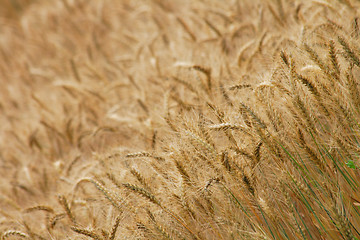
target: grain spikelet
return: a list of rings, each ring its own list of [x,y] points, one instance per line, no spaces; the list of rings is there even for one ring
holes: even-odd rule
[[[251,137],[253,137],[253,135],[245,126],[237,124],[227,123],[219,123],[221,124],[216,124],[210,125],[209,124],[208,129],[215,131],[225,131],[226,134],[229,134],[228,130],[239,130],[243,133]],[[229,137],[228,135],[230,141],[234,141],[231,138],[231,134]]]
[[[1,235],[1,239],[4,240],[9,238],[13,236],[15,236],[21,238],[27,238],[28,236],[28,235],[20,231],[13,230],[9,230],[5,232]]]
[[[136,177],[136,179],[146,188],[144,189],[150,190],[150,188],[146,180],[142,175],[140,172],[133,168],[130,171],[132,175]]]
[[[320,94],[316,87],[311,81],[311,80],[297,73],[295,69],[295,64],[292,60],[291,65],[291,76],[295,79],[299,81],[307,87],[311,93],[315,96],[320,96]]]
[[[289,66],[290,68],[290,63],[289,58],[286,53],[285,51],[280,51],[280,56],[282,60],[288,68]]]
[[[54,212],[53,208],[49,207],[49,206],[48,206],[41,205],[37,206],[25,209],[24,211],[25,213],[29,213],[35,211],[46,211],[44,212],[54,213]]]
[[[192,31],[190,29],[186,23],[179,17],[176,18],[176,19],[187,33],[189,33],[187,34],[191,37],[192,41],[196,42],[197,41],[196,37]]]
[[[332,39],[329,43],[329,57],[332,65],[335,78],[339,80],[340,76],[340,68],[337,57],[335,46],[335,43]]]
[[[254,154],[253,152],[254,158],[255,159],[254,166],[255,166],[260,162],[261,158],[261,157],[260,153],[261,147],[263,143],[264,142],[260,141],[259,142],[256,146],[254,150]]]
[[[255,189],[252,182],[253,182],[251,177],[246,175],[247,174],[243,173],[242,179],[246,186],[249,192],[254,196],[255,194]]]
[[[184,133],[196,142],[202,146],[215,156],[216,155],[216,151],[213,146],[212,146],[203,139],[194,133],[188,130],[184,130]]]
[[[180,161],[176,159],[174,159],[174,162],[177,169],[181,175],[182,178],[184,182],[185,183],[189,185],[191,184],[190,176],[187,172],[181,161]]]
[[[268,8],[270,11],[270,12],[274,18],[280,25],[280,26],[284,26],[284,18],[281,18],[271,5],[269,3]]]
[[[215,150],[215,144],[212,137],[210,133],[205,127],[205,119],[203,114],[199,114],[199,122],[198,124],[199,128],[207,143],[210,144]]]
[[[78,82],[82,82],[82,80],[80,76],[76,65],[73,59],[71,59],[70,62],[71,68],[75,77],[75,78]]]
[[[146,152],[139,152],[135,153],[130,153],[125,156],[128,158],[133,158],[146,157],[155,159],[160,161],[164,161],[165,159],[163,157],[155,156],[150,153]]]
[[[228,153],[227,151],[223,151],[221,155],[221,162],[224,167],[230,172],[232,171],[231,165],[230,165]]]
[[[310,160],[314,162],[319,168],[325,172],[324,164],[314,151],[310,148],[306,142],[303,134],[301,130],[299,128],[298,131],[298,135],[300,142],[305,149],[309,156],[310,156]]]
[[[345,51],[345,55],[347,58],[349,60],[359,67],[360,67],[360,60],[358,56],[355,53],[350,47],[348,43],[344,38],[339,36],[338,39],[339,43],[343,46],[343,48]]]
[[[212,88],[211,70],[210,68],[203,67],[199,65],[195,65],[191,67],[196,70],[201,72],[201,73],[205,74],[207,82],[207,91],[210,92],[211,92]]]
[[[304,47],[306,51],[307,51],[311,58],[311,60],[313,60],[320,68],[325,74],[327,74],[329,73],[329,69],[328,68],[323,62],[318,55],[309,45],[305,44],[304,43]]]
[[[120,202],[116,194],[116,193],[111,190],[106,188],[104,185],[97,181],[93,179],[89,178],[85,178],[81,180],[80,180],[77,185],[81,182],[84,181],[90,182],[94,184],[97,189],[104,194],[104,195],[110,202],[114,207],[121,211],[122,211],[122,208],[120,204],[119,206],[119,202]]]
[[[197,91],[193,85],[188,82],[179,78],[175,77],[172,78],[172,79],[177,82],[183,85],[189,90],[197,95],[199,95],[198,91]]]
[[[204,19],[204,23],[205,22],[207,26],[209,26],[210,29],[213,30],[214,34],[215,32],[217,36],[220,37],[223,35],[221,34],[220,30],[217,29],[208,19]]]
[[[122,185],[126,188],[135,192],[142,196],[151,202],[161,207],[161,205],[158,199],[152,194],[146,190],[135,185],[128,183],[123,183]]]
[[[49,219],[48,228],[49,229],[53,229],[58,221],[66,217],[67,216],[66,213],[60,213],[62,214],[58,214]]]
[[[80,234],[84,235],[96,240],[103,240],[103,238],[99,235],[94,232],[94,231],[81,228],[75,227],[71,227],[72,230],[77,233]]]
[[[61,195],[59,196],[58,197],[59,201],[62,206],[64,209],[68,217],[74,225],[75,224],[76,224],[75,218],[72,212],[65,196]]]
[[[110,235],[109,240],[114,240],[116,236],[116,233],[120,223],[121,218],[119,217],[121,216],[117,216],[115,220],[115,222],[110,232]]]
[[[227,92],[224,86],[220,83],[220,90],[225,100],[229,106],[233,107],[234,105]]]
[[[266,124],[257,116],[252,109],[243,103],[240,103],[241,108],[243,109],[250,114],[250,115],[253,119],[255,123],[256,122],[259,126],[259,127],[264,129],[266,128]]]
[[[159,224],[156,220],[154,215],[152,214],[150,210],[147,209],[147,213],[148,213],[150,219],[158,232],[162,235],[164,239],[172,240],[173,239],[169,233],[160,225]]]
[[[240,85],[236,85],[229,87],[229,90],[237,90],[246,88],[250,88],[253,86],[249,84],[238,84]]]
[[[347,72],[346,76],[348,89],[350,94],[350,97],[353,103],[356,110],[359,111],[360,101],[359,93],[360,95],[360,93],[358,89],[358,84],[355,79],[352,72],[352,68],[350,67]]]

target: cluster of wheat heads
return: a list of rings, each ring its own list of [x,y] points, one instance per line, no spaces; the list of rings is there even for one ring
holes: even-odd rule
[[[2,239],[334,239],[359,239],[360,209],[358,144],[360,104],[358,84],[360,66],[358,12],[359,5],[355,0],[329,1],[286,1],[282,0],[254,1],[175,0],[95,1],[29,1],[1,0],[12,12],[1,15],[0,60],[0,122],[1,126],[0,163],[0,235]]]

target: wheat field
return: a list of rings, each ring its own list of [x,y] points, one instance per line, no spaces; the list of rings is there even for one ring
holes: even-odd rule
[[[360,54],[360,0],[104,0],[100,1],[74,0],[51,1],[45,0],[0,0],[0,235],[1,239],[218,239],[360,239]]]

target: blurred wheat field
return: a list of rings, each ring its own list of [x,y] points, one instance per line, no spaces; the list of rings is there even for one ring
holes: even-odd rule
[[[49,1],[43,0],[0,0],[0,239],[322,239],[360,239],[360,124],[360,57],[359,0],[293,0],[170,0],[108,0],[98,1],[76,0]]]

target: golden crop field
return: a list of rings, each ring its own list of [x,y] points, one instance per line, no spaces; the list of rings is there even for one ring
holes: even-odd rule
[[[101,240],[128,239],[314,239],[360,239],[360,0],[354,0],[60,0],[0,0],[0,239],[92,239]]]

